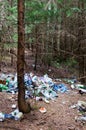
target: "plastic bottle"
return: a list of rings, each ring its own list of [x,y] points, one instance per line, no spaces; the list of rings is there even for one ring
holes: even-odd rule
[[[18,108],[17,110],[16,108],[12,113],[11,111],[12,116],[16,116],[19,112]]]
[[[14,116],[11,114],[4,114],[4,119],[14,119]]]
[[[0,122],[4,121],[5,118],[4,113],[0,112]]]
[[[9,114],[3,113],[1,111],[0,116],[0,120],[1,122],[5,120],[6,119],[14,119],[14,116],[11,114]]]
[[[5,85],[1,84],[0,84],[0,88],[3,90],[1,91],[6,90],[9,88]]]
[[[86,116],[83,116],[79,117],[75,117],[75,120],[78,121],[86,121]]]
[[[16,116],[15,115],[15,120],[19,120],[23,118],[23,113],[22,112],[18,112]]]
[[[2,88],[0,88],[0,92],[2,92]]]
[[[24,80],[25,86],[33,85],[32,84],[32,80],[30,76],[26,73],[24,76]]]
[[[32,82],[36,82],[38,79],[38,77],[37,76],[33,76],[32,78]]]

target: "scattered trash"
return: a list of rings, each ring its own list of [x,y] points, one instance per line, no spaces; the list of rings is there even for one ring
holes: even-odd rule
[[[21,120],[23,117],[23,113],[21,111],[20,113],[18,109],[17,109],[12,112],[8,114],[0,112],[0,122],[2,122],[6,119],[8,119]]]
[[[0,121],[2,122],[6,119],[13,119],[15,117],[11,115],[13,114],[6,114],[1,112],[0,115]]]
[[[86,102],[82,101],[78,101],[78,105],[81,106],[85,106],[86,108]]]
[[[45,98],[43,98],[43,101],[46,103],[50,103],[49,100],[48,100]]]
[[[77,108],[78,110],[81,114],[81,116],[77,117],[79,116],[75,117],[75,121],[86,121],[86,102],[82,101],[78,101],[78,103],[74,105],[73,105],[69,108],[74,108],[72,109]]]
[[[85,92],[86,94],[86,85],[84,85],[78,82],[76,78],[72,79],[68,80],[70,79],[64,79],[64,81],[71,84],[71,88],[74,89],[79,90],[79,92],[82,96]]]
[[[0,88],[0,92],[2,92],[2,88]]]
[[[48,69],[49,72],[51,72],[51,69]]]
[[[38,110],[42,113],[46,113],[47,110],[43,107],[42,107]]]
[[[6,83],[6,81],[5,80],[1,80],[0,78],[0,84],[1,84],[5,85]]]
[[[13,104],[12,107],[12,109],[15,109],[17,107],[16,104]]]
[[[5,90],[5,92],[8,88],[6,85],[0,84],[0,90],[3,91]]]
[[[46,99],[52,99],[52,100],[56,98],[57,97],[58,97],[57,93],[51,89],[45,89],[41,90],[41,92],[44,96]]]
[[[3,113],[1,111],[0,114],[0,122],[4,121],[4,117],[5,118]]]
[[[69,83],[73,91],[73,89],[74,89],[78,90],[80,94],[86,93],[86,86],[82,85],[83,84],[78,83],[77,79],[74,77],[70,79],[63,79],[65,80],[60,79],[56,79],[54,80],[51,78],[46,74],[44,76],[40,76],[40,77],[31,73],[25,73],[24,77],[25,91],[25,98],[35,98],[36,101],[44,101],[46,103],[50,103],[50,100],[55,101],[55,100],[58,96],[58,93],[64,93],[68,91],[68,90],[67,86],[63,83],[61,82],[64,81],[68,83]],[[5,91],[10,93],[15,94],[18,92],[17,73],[16,72],[16,74],[12,75],[14,74],[5,75],[7,74],[0,74],[0,92],[1,92]],[[9,114],[7,114],[0,112],[0,121],[4,121],[6,119],[10,119],[19,120],[23,118],[23,114],[21,111],[20,113],[18,109],[15,108],[18,106],[15,104],[13,104],[12,107],[12,109],[16,109],[16,110],[15,110]],[[78,101],[78,103],[71,106],[70,108],[77,108],[79,112],[83,113],[83,115],[86,111],[86,102],[82,101]],[[83,116],[75,118],[75,120],[81,120],[86,121],[86,116],[84,115],[85,116],[81,115]],[[43,113],[47,112],[46,108],[42,107],[38,110],[42,113]],[[61,103],[66,104],[66,102],[64,101]],[[50,71],[52,70],[47,70]]]
[[[23,113],[22,112],[18,112],[15,116],[15,120],[21,120],[23,117]]]
[[[46,73],[43,77],[39,77],[35,75],[32,73],[28,74],[30,73],[25,73],[24,77],[24,81],[26,89],[25,94],[25,98],[32,98],[34,95],[35,93],[35,96],[42,94],[42,96],[43,96],[47,99],[44,101],[47,102],[49,101],[45,101],[48,99],[55,99],[57,96],[58,98],[57,93],[58,91],[62,93],[66,92],[67,91],[67,87],[63,84],[58,84],[54,83],[54,82]],[[13,94],[14,94],[18,91],[17,80],[17,74],[13,75],[9,74],[11,75],[7,75],[3,74],[0,76],[3,78],[0,78],[6,81],[6,85],[4,85],[0,84],[0,91],[2,92],[4,90],[7,92],[9,92]],[[35,87],[33,83],[37,84],[36,85],[36,87]]]
[[[76,108],[77,108],[77,104],[73,105],[69,107],[73,109]]]
[[[71,88],[74,89],[80,90],[79,91],[80,94],[86,93],[86,86],[85,86],[81,84],[71,84]]]
[[[42,101],[43,100],[42,97],[36,97],[36,101]]]
[[[57,81],[61,82],[62,80],[57,78],[57,79],[54,80]]]
[[[73,77],[72,77],[69,79],[64,79],[64,81],[68,83],[73,84],[78,82],[75,76]]]
[[[52,87],[54,91],[63,93],[67,91],[67,87],[63,84],[57,84],[59,85],[55,84],[52,86]]]
[[[81,116],[79,117],[75,117],[75,121],[86,121],[86,116]]]
[[[86,102],[82,101],[78,101],[78,103],[71,106],[70,108],[76,108],[81,112],[86,112]]]
[[[86,112],[86,102],[82,101],[78,101],[77,107],[79,111],[83,113]]]
[[[71,84],[71,88],[74,89],[75,88],[74,84]]]
[[[86,89],[83,89],[79,88],[79,93],[82,94],[86,93]]]
[[[20,113],[18,109],[15,109],[14,111],[10,113],[13,117],[15,120],[21,120],[23,117],[23,113],[21,111]]]
[[[6,118],[3,119],[14,119],[14,116],[12,114],[8,114],[4,113],[4,117]]]

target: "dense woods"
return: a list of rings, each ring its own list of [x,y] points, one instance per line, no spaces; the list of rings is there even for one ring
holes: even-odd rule
[[[86,130],[86,0],[0,0],[0,123],[0,130],[49,130]]]
[[[56,62],[64,60],[72,59],[72,61],[76,61],[79,66],[79,76],[82,81],[85,82],[86,68],[86,58],[85,54],[86,42],[86,1],[84,0],[72,0],[74,1],[67,0],[69,1],[63,0],[56,0],[50,1],[52,0],[39,1],[33,0],[35,1],[29,1],[25,0],[24,5],[25,3],[25,9],[24,13],[25,15],[24,19],[25,29],[25,47],[26,49],[30,49],[33,51],[35,59],[35,68],[36,70],[36,65],[38,61],[40,64],[52,65],[52,61],[56,63]],[[6,58],[5,56],[7,55],[11,57],[11,64],[13,64],[14,57],[15,58],[16,58],[14,54],[12,54],[13,50],[16,50],[17,44],[17,36],[18,38],[17,29],[17,11],[17,1],[8,0],[8,1],[1,0],[0,3],[0,13],[1,11],[0,18],[0,50],[1,56],[0,61],[0,65],[1,67],[1,62]]]
[[[23,21],[21,20],[23,27],[24,25],[24,30],[23,35],[25,36],[24,40],[25,44],[23,46],[24,49],[28,51],[31,50],[33,54],[35,66],[34,68],[36,71],[37,67],[36,69],[37,64],[49,66],[53,66],[53,65],[58,68],[61,63],[66,64],[70,69],[70,66],[75,67],[77,66],[79,72],[78,77],[82,82],[86,83],[86,30],[86,1],[84,0],[72,0],[74,1],[68,0],[36,0],[30,1],[32,0],[24,0],[23,3],[25,7],[25,10],[23,10],[23,17],[24,17]],[[17,52],[18,35],[20,35],[20,33],[18,33],[17,28],[19,23],[17,19],[18,19],[18,11],[17,7],[18,1],[16,0],[11,0],[3,1],[5,0],[0,0],[0,53],[0,70],[3,70],[3,64],[6,65],[10,64],[14,66],[17,60]],[[28,64],[27,62],[26,64],[26,59],[22,59],[25,65],[25,68]],[[23,37],[21,33],[21,41],[23,41]],[[19,47],[18,47],[19,50],[21,48]],[[26,55],[25,58],[27,57]]]

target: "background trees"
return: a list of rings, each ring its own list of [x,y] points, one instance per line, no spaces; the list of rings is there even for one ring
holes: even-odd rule
[[[86,55],[85,51],[86,47],[86,16],[85,18],[86,12],[86,1],[84,0],[72,0],[74,1],[68,0],[40,0],[42,1],[37,0],[33,0],[33,1],[29,0],[25,0],[25,50],[28,48],[33,51],[35,61],[39,61],[34,63],[36,64],[40,63],[45,64],[59,66],[57,65],[63,62],[65,65],[65,60],[66,62],[67,68],[76,63],[79,67],[80,66],[79,70],[79,75],[78,75],[83,81],[84,83],[85,78],[81,78],[81,77],[85,77],[86,73],[86,69],[85,65],[86,61]],[[7,53],[6,50],[8,50],[8,52],[10,52],[9,50],[14,48],[15,50],[17,47],[17,36],[18,38],[17,31],[17,1],[13,0],[9,0],[7,1],[1,0],[0,3],[0,11],[1,9],[0,18],[0,40],[1,44],[0,49],[4,51],[0,51],[3,56],[1,61],[5,61],[7,54],[11,57],[12,56],[14,56],[8,60],[12,62],[12,59],[16,58],[13,54]]]

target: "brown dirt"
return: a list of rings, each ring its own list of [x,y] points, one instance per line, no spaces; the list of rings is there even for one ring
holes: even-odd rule
[[[70,108],[71,105],[76,104],[78,100],[86,101],[86,95],[81,95],[77,92],[79,91],[71,90],[71,88],[70,87],[70,91],[66,93],[58,93],[58,96],[56,100],[54,101],[50,100],[50,102],[51,103],[47,104],[43,101],[35,101],[35,99],[29,99],[29,103],[30,102],[33,109],[30,113],[24,115],[23,119],[19,121],[15,121],[14,119],[7,119],[3,122],[0,122],[0,130],[86,130],[86,123],[76,122],[75,119],[76,116],[80,116],[78,115],[80,114],[77,109],[74,109]],[[13,95],[9,93],[1,92],[0,93],[0,111],[5,113],[9,113],[13,111],[11,106],[13,105],[11,104],[17,104],[17,94]],[[47,111],[46,113],[41,113],[39,110],[40,107],[45,107]]]
[[[67,85],[70,91],[66,93],[58,93],[58,96],[56,100],[54,101],[50,100],[50,102],[51,103],[47,104],[43,101],[35,101],[35,99],[30,99],[29,102],[30,102],[33,109],[30,113],[26,114],[24,114],[24,116],[22,120],[15,121],[14,119],[6,119],[5,121],[1,122],[0,123],[0,130],[86,130],[86,123],[83,123],[79,121],[77,122],[75,121],[75,117],[79,115],[81,115],[80,114],[77,109],[73,109],[69,107],[79,102],[77,101],[79,100],[86,101],[86,96],[85,94],[81,95],[76,90],[72,90],[70,87],[70,85]],[[13,95],[9,93],[4,92],[0,92],[0,111],[5,113],[9,113],[13,111],[12,108],[12,104],[17,104],[17,94]],[[48,71],[48,69],[42,68],[40,69],[38,69],[37,72],[33,72],[37,74],[42,74],[47,73],[52,77],[67,77],[69,76],[67,72],[64,70],[57,69],[51,68],[51,71]],[[45,107],[47,111],[46,113],[41,113],[39,110],[40,107]],[[8,72],[14,73],[15,70],[13,70],[8,68]],[[3,69],[1,69],[5,72],[7,72],[7,69],[5,68]],[[32,71],[32,68],[31,70],[29,66],[29,71]],[[41,71],[38,71],[39,70]]]

